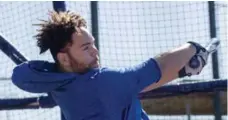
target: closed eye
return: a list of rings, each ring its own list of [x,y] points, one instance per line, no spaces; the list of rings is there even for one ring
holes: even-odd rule
[[[94,43],[94,39],[92,42],[87,42],[81,45],[80,47],[84,49],[82,50],[88,50],[90,46],[96,45]]]
[[[88,50],[89,48],[89,46],[87,46],[82,49],[84,50]]]

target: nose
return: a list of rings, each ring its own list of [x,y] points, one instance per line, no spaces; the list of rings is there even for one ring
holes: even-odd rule
[[[98,50],[96,46],[94,44],[93,46],[92,55],[96,57],[98,54]]]

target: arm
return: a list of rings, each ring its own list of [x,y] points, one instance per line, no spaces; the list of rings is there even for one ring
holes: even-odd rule
[[[166,83],[178,77],[179,77],[179,72],[189,61],[196,54],[198,50],[196,47],[190,44],[186,44],[182,46],[158,56],[159,57],[152,58],[140,64],[135,66],[117,70],[106,69],[102,70],[98,76],[99,80],[95,82],[99,85],[99,92],[105,101],[115,101],[116,105],[116,106],[121,105],[122,106],[128,104],[133,98],[137,97],[137,96],[139,92],[151,90],[165,84]]]
[[[159,67],[161,71],[161,77],[159,81],[159,82],[152,84],[142,90],[142,92],[150,91],[151,90],[159,87],[179,77],[179,72],[189,61],[196,53],[196,47],[193,45],[188,43],[184,45],[170,51],[160,55],[160,56],[155,57],[155,61],[156,60]]]

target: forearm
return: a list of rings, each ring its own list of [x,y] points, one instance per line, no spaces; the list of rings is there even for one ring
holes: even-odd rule
[[[152,84],[144,89],[143,92],[151,90],[161,86],[177,78],[179,70],[185,66],[191,58],[195,55],[196,51],[195,47],[188,43],[184,45],[170,51],[160,55],[160,56],[155,57],[155,61],[156,60],[161,72],[161,77],[159,81],[159,82]]]

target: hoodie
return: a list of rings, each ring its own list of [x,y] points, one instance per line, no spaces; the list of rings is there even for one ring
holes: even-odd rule
[[[142,119],[147,120],[148,118],[142,110],[140,102],[137,96],[139,92],[149,85],[158,81],[161,76],[161,72],[155,60],[152,58],[138,65],[132,67],[120,69],[98,68],[94,69],[90,69],[87,73],[83,74],[71,73],[65,72],[58,72],[54,64],[46,61],[39,61],[37,60],[25,62],[15,67],[13,71],[12,77],[12,81],[16,86],[25,91],[33,93],[50,93],[56,103],[61,109],[63,113],[66,120],[140,120]]]

